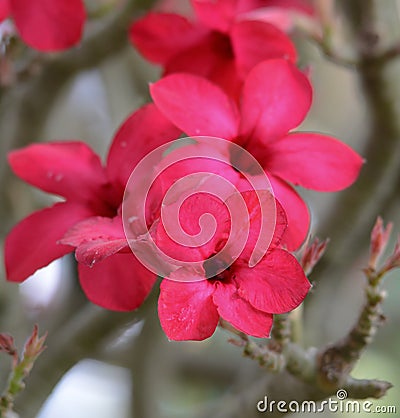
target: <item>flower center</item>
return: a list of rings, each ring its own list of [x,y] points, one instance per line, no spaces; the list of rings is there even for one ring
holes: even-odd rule
[[[223,33],[221,32],[215,31],[211,33],[212,40],[212,44],[214,48],[215,53],[219,55],[229,59],[233,59],[234,57],[234,53],[231,42],[230,37]]]
[[[226,277],[226,275],[230,268],[226,262],[220,258],[211,258],[204,261],[203,265],[206,275],[209,279],[209,280],[213,280],[224,281]]]

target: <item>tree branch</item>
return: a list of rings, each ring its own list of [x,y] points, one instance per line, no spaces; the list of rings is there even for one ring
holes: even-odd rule
[[[6,158],[7,154],[12,148],[21,147],[38,140],[49,113],[62,89],[73,76],[83,70],[94,67],[122,50],[128,43],[128,27],[135,14],[144,7],[150,7],[153,1],[144,1],[126,0],[124,4],[103,22],[101,28],[94,28],[91,34],[78,47],[57,55],[51,56],[44,55],[40,57],[40,67],[33,72],[29,76],[25,75],[19,83],[3,89],[0,104],[0,185],[2,205],[0,216],[12,223],[16,220],[7,215],[12,212],[7,193],[9,186],[13,179],[7,165]],[[1,226],[0,235],[4,234],[10,226],[5,221]]]
[[[321,236],[329,236],[331,243],[328,252],[316,269],[316,273],[323,281],[329,281],[333,277],[342,277],[341,273],[365,248],[371,223],[378,214],[385,215],[397,198],[396,185],[400,176],[400,112],[397,104],[399,93],[398,89],[399,83],[398,71],[393,71],[398,63],[379,59],[380,44],[369,40],[377,33],[374,9],[375,2],[371,0],[365,1],[339,2],[344,11],[343,16],[348,22],[354,33],[353,45],[358,49],[359,59],[356,67],[363,99],[368,108],[370,129],[363,155],[366,159],[366,163],[357,182],[347,191],[341,192],[327,222],[318,229]]]
[[[142,315],[140,310],[128,313],[112,312],[96,307],[89,303],[61,327],[48,336],[46,353],[38,360],[27,384],[27,389],[16,399],[16,410],[25,418],[34,418],[55,385],[63,375],[67,371],[80,360],[88,356],[97,358],[101,358],[103,349],[109,337],[118,330],[128,326],[141,319]]]

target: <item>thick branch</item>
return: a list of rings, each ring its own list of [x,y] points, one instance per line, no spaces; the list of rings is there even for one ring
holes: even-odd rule
[[[387,392],[392,386],[390,382],[376,380],[356,379],[349,376],[346,381],[343,387],[347,392],[349,398],[358,399],[362,399],[373,398],[378,399],[384,396]]]
[[[38,361],[30,377],[25,390],[16,401],[16,411],[26,418],[34,418],[45,400],[62,375],[80,360],[88,356],[97,358],[101,357],[101,352],[109,337],[118,330],[131,324],[141,318],[141,313],[124,313],[110,312],[88,304],[62,327],[48,337],[46,353]]]
[[[345,10],[344,16],[348,21],[355,33],[353,41],[354,45],[358,49],[359,63],[356,67],[364,101],[368,108],[370,132],[366,140],[366,147],[363,155],[367,161],[357,182],[348,190],[341,193],[328,222],[321,228],[320,235],[331,237],[331,244],[327,255],[317,269],[319,277],[329,280],[330,274],[322,274],[328,272],[337,275],[337,270],[333,273],[336,267],[346,266],[364,249],[368,240],[367,235],[371,224],[378,214],[384,215],[386,211],[396,199],[397,193],[395,186],[400,175],[400,116],[397,101],[399,93],[397,89],[399,79],[398,72],[391,71],[398,63],[385,61],[378,59],[380,45],[371,40],[374,36],[377,23],[374,19],[373,10],[373,1],[346,1],[342,3]]]
[[[382,309],[382,303],[385,297],[385,293],[381,288],[381,283],[386,271],[393,267],[386,267],[388,262],[385,263],[381,270],[375,271],[376,260],[383,251],[390,236],[384,230],[380,224],[378,219],[377,223],[372,232],[372,241],[369,265],[364,271],[367,281],[365,289],[365,300],[364,305],[355,324],[344,338],[324,348],[317,357],[318,369],[318,379],[319,383],[323,388],[332,389],[343,387],[351,372],[367,346],[372,342],[378,328],[385,319]],[[391,384],[384,382],[378,382],[386,385],[389,388]],[[380,386],[376,392],[381,393]],[[390,233],[390,226],[388,230]]]

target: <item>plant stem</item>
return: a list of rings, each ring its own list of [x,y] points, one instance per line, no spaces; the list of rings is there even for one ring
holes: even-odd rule
[[[322,350],[318,357],[319,380],[322,387],[335,389],[336,388],[343,387],[350,373],[366,347],[372,342],[373,338],[376,333],[379,326],[383,323],[385,318],[382,311],[382,305],[385,295],[384,291],[379,287],[385,272],[378,272],[368,267],[365,271],[367,282],[365,290],[365,303],[355,324],[346,337],[339,341],[330,345]]]

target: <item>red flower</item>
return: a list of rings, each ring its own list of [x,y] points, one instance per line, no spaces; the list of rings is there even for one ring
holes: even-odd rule
[[[185,252],[185,258],[196,260],[200,254],[203,260],[203,271],[198,272],[196,277],[190,272],[173,274],[161,283],[158,307],[160,322],[168,338],[175,340],[202,340],[212,335],[220,317],[228,321],[241,332],[257,337],[268,337],[272,326],[273,314],[288,312],[298,306],[304,299],[311,286],[297,260],[288,252],[278,247],[286,225],[286,219],[283,210],[277,202],[276,226],[274,236],[268,251],[255,267],[248,268],[249,256],[259,235],[260,227],[260,204],[256,192],[246,192],[242,194],[249,214],[250,231],[246,245],[242,253],[230,267],[213,277],[213,269],[218,267],[210,263],[210,258],[223,247],[230,229],[229,212],[223,203],[213,196],[205,194],[197,194],[186,200],[180,208],[180,220],[185,231],[194,236],[198,231],[198,219],[204,213],[211,213],[216,220],[218,226],[212,240],[200,247],[193,249],[181,246],[180,253]],[[157,228],[157,245],[167,253],[179,251],[176,244],[165,231],[161,222]],[[261,200],[271,197],[268,192],[260,192]]]
[[[229,22],[235,18],[248,20],[268,22],[286,32],[292,30],[296,15],[297,14],[310,17],[314,16],[314,10],[309,1],[305,0],[213,0],[193,0],[192,3],[200,20],[208,26],[208,22],[214,22],[218,15],[217,19],[225,19]]]
[[[193,21],[181,15],[169,13],[150,13],[132,25],[130,32],[130,39],[144,57],[153,62],[163,66],[165,74],[182,71],[196,74],[207,78],[218,84],[232,96],[236,96],[244,77],[257,63],[270,58],[285,58],[296,61],[296,49],[286,34],[270,23],[245,16],[244,12],[252,9],[251,2],[240,0],[191,0],[197,18]]]
[[[80,41],[86,16],[83,0],[0,0],[0,22],[9,16],[13,19],[19,34],[25,43],[31,47],[44,52],[57,51],[69,48],[76,44]]]
[[[81,142],[55,142],[43,144],[35,144],[9,154],[9,161],[12,169],[20,178],[46,192],[62,196],[66,200],[34,213],[20,222],[7,236],[5,244],[5,261],[8,281],[22,282],[41,267],[77,248],[76,255],[78,261],[80,283],[88,298],[93,302],[109,309],[128,310],[137,308],[147,295],[154,281],[154,275],[147,271],[127,248],[127,243],[123,232],[120,208],[126,183],[134,167],[149,151],[163,143],[176,138],[181,133],[160,114],[153,104],[140,109],[128,118],[116,134],[108,154],[106,166],[102,166],[100,159],[88,146]]]
[[[337,191],[345,188],[354,182],[358,175],[362,164],[362,158],[348,146],[329,136],[315,133],[289,132],[302,122],[309,110],[312,99],[312,88],[307,78],[290,62],[278,59],[265,61],[256,66],[249,74],[245,81],[242,93],[240,107],[217,86],[205,79],[190,74],[172,74],[151,85],[151,93],[154,101],[158,107],[173,123],[187,134],[193,136],[203,135],[219,137],[237,142],[255,156],[267,172],[277,198],[285,209],[288,219],[288,227],[284,241],[291,250],[297,249],[306,236],[309,226],[309,214],[305,203],[289,183],[320,191]]]

